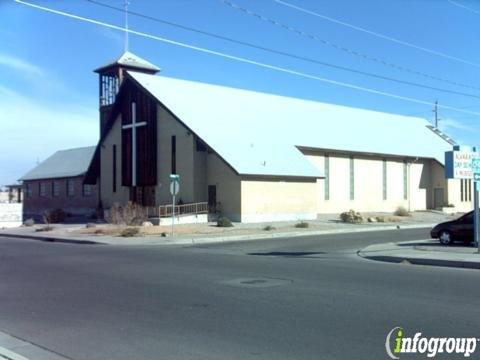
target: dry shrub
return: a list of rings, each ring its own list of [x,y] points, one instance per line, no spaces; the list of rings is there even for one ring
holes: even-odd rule
[[[217,227],[233,227],[231,220],[226,217],[222,217],[217,220]]]
[[[30,218],[28,219],[24,222],[24,226],[29,227],[34,226],[35,224],[35,223],[34,219]]]
[[[302,221],[300,222],[295,224],[295,228],[307,228],[309,227],[309,223],[305,222],[306,221]]]
[[[138,226],[143,225],[141,224],[147,220],[147,212],[146,208],[132,202],[128,202],[126,205],[122,206],[118,204],[114,204],[105,214],[105,219],[108,223],[117,225]]]
[[[362,223],[364,220],[363,216],[358,212],[356,212],[353,210],[349,210],[348,212],[344,212],[340,214],[340,217],[343,222],[350,223]]]
[[[127,227],[121,231],[120,236],[125,237],[132,237],[137,236],[141,233],[140,232],[139,228],[135,227]]]
[[[64,210],[60,209],[54,209],[56,210],[46,211],[43,214],[43,219],[45,224],[60,223],[64,222],[67,216],[67,214]]]
[[[398,206],[394,213],[395,216],[400,216],[404,217],[411,216],[407,209],[404,207],[402,206]]]

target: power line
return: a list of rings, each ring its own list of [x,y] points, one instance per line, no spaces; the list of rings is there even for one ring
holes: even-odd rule
[[[428,53],[441,57],[477,67],[480,67],[480,64],[441,52],[420,46],[379,33],[333,18],[298,6],[285,1],[279,0],[271,0],[277,3],[298,11],[338,24],[370,35],[386,40],[402,45],[422,51]]]
[[[375,62],[379,64],[416,75],[439,81],[466,88],[480,90],[480,87],[478,87],[432,75],[389,62],[384,60],[346,47],[321,38],[315,35],[308,33],[286,24],[260,14],[226,0],[219,0],[224,4],[229,6],[234,9],[241,11],[249,15],[274,25],[312,40],[314,40],[326,45],[358,57]]]
[[[432,106],[432,103],[427,101],[386,92],[378,90],[338,81],[306,73],[261,62],[208,49],[158,36],[129,29],[125,29],[119,26],[69,13],[19,0],[13,0],[17,3],[47,12],[90,23],[121,31],[127,31],[131,34],[151,39],[165,43],[228,59],[284,73],[322,82],[347,88],[356,90],[415,103]],[[480,112],[471,111],[459,109],[453,106],[439,105],[439,108],[442,108],[464,113],[480,116]]]
[[[140,13],[126,10],[128,14],[143,18],[192,32],[227,41],[263,51],[320,65],[366,76],[378,79],[385,80],[407,85],[463,96],[480,99],[479,95],[451,90],[427,85],[408,81],[363,71],[310,58],[266,47],[235,39],[190,27],[182,25]],[[87,2],[121,12],[125,11],[124,9],[110,5],[94,0],[86,0]]]
[[[480,11],[478,11],[474,9],[459,3],[451,0],[447,0],[447,1],[456,6],[467,10],[478,15],[480,15]]]

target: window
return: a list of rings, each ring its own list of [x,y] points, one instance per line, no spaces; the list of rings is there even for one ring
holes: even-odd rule
[[[92,186],[88,184],[83,184],[83,196],[86,197],[90,197],[92,194]]]
[[[405,162],[404,161],[403,168],[403,196],[404,200],[407,200],[408,198],[408,164]]]
[[[468,179],[461,179],[460,182],[460,189],[461,201],[464,202],[468,202],[472,201],[472,180]]]
[[[324,173],[325,177],[324,182],[324,198],[325,200],[329,200],[330,199],[329,188],[329,155],[325,155],[324,162]]]
[[[52,184],[52,193],[53,197],[58,197],[60,194],[60,185],[59,181],[53,181]]]
[[[74,180],[70,179],[68,179],[67,182],[67,196],[74,196],[75,194]]]
[[[113,171],[112,182],[112,191],[115,193],[117,190],[117,149],[116,145],[113,145],[112,148],[112,152],[113,152],[112,156],[113,160],[112,162],[113,166],[112,173]]]
[[[176,174],[176,137],[174,134],[171,138],[171,174]]]
[[[460,182],[460,186],[461,200],[462,202],[465,201],[464,190],[464,179],[461,179]]]
[[[31,198],[33,194],[32,185],[29,183],[27,183],[26,186],[26,196],[27,198]]]
[[[39,196],[42,197],[46,197],[47,195],[46,183],[44,182],[40,182],[39,185]]]
[[[470,179],[465,181],[469,182],[468,183],[468,201],[472,202],[472,180]]]
[[[383,200],[387,200],[387,163],[386,159],[383,159],[382,177],[383,199]]]
[[[354,159],[352,155],[350,158],[350,180],[349,184],[350,188],[350,200],[354,200],[355,196],[355,192],[354,165]]]

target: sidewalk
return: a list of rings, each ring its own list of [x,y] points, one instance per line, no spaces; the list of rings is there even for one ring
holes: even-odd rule
[[[451,246],[443,246],[436,240],[427,239],[429,240],[422,240],[394,243],[388,243],[375,245],[371,245],[359,251],[358,255],[366,259],[397,263],[409,263],[417,265],[429,265],[451,267],[456,267],[474,269],[480,269],[480,254],[475,246],[470,245],[458,244]]]
[[[167,226],[161,227],[157,226],[141,228],[143,236],[125,237],[109,235],[109,225],[99,224],[92,228],[87,229],[84,225],[53,225],[54,230],[46,232],[35,231],[44,225],[39,225],[0,230],[0,236],[4,236],[49,241],[83,244],[128,245],[155,245],[190,244],[207,243],[288,237],[308,236],[339,233],[345,233],[431,227],[440,222],[449,220],[455,217],[436,212],[415,212],[411,217],[395,218],[389,214],[385,214],[395,221],[355,224],[347,224],[338,220],[338,214],[319,215],[318,220],[308,221],[308,228],[296,228],[296,221],[269,223],[245,224],[236,223],[230,228],[218,228],[212,223],[207,224],[181,225],[175,226],[175,237],[170,236],[171,227]],[[270,230],[265,230],[268,225],[275,227]]]
[[[16,337],[1,331],[0,332],[0,359],[13,360],[68,360],[68,358],[40,346]]]

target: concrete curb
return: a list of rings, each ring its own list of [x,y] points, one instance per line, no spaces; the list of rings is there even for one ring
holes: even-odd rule
[[[369,227],[353,229],[335,229],[300,232],[286,232],[266,234],[264,233],[260,233],[244,235],[237,235],[225,237],[208,237],[188,238],[178,239],[183,242],[176,242],[176,244],[183,244],[181,243],[190,244],[208,243],[223,242],[229,242],[249,240],[255,240],[270,239],[292,237],[304,237],[320,235],[339,234],[382,231],[401,230],[420,228],[429,228],[435,225],[433,224],[416,224],[412,225],[406,225],[398,228],[396,225],[389,226]]]
[[[441,253],[433,251],[419,250],[412,246],[412,249],[401,249],[396,243],[388,243],[382,244],[372,245],[358,251],[357,255],[366,259],[376,261],[396,263],[407,263],[415,265],[422,265],[446,267],[464,268],[469,269],[480,269],[480,255],[472,254],[450,253],[445,252]]]
[[[114,245],[127,246],[158,245],[185,245],[198,244],[219,243],[240,241],[255,240],[295,237],[304,237],[320,235],[356,233],[365,232],[400,230],[422,228],[429,228],[436,224],[426,224],[394,225],[356,228],[330,229],[326,230],[285,232],[271,233],[258,233],[243,235],[221,236],[199,237],[179,237],[174,239],[170,238],[154,237],[134,237],[130,238],[110,237],[113,241],[109,241],[108,237],[102,238],[103,241],[92,240],[90,236],[86,239],[72,238],[26,234],[20,234],[1,232],[0,237],[9,237],[21,239],[37,240],[47,242],[51,242],[68,243],[82,245]]]
[[[1,331],[0,332],[0,360],[34,360],[38,359],[61,360],[72,360],[72,359],[36,344]]]
[[[106,243],[99,242],[90,240],[84,240],[72,238],[68,238],[49,236],[38,236],[26,234],[25,235],[21,234],[16,234],[0,233],[0,237],[6,237],[23,239],[36,240],[47,242],[51,242],[68,243],[72,244],[91,245],[106,245]]]

